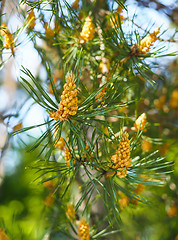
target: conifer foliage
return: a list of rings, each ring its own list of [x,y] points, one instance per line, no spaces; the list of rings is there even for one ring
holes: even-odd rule
[[[154,124],[146,112],[150,106],[138,107],[144,96],[144,90],[147,86],[155,88],[154,70],[147,64],[147,59],[161,56],[163,48],[159,47],[161,36],[161,27],[153,31],[141,31],[134,21],[126,17],[127,9],[122,2],[117,0],[75,1],[71,4],[68,0],[38,1],[32,1],[22,0],[20,4],[28,6],[28,11],[22,11],[24,23],[24,30],[38,52],[47,76],[45,80],[32,74],[29,69],[22,66],[20,83],[36,104],[40,105],[46,114],[43,124],[15,130],[12,135],[26,132],[30,129],[43,125],[47,128],[28,150],[32,151],[38,148],[40,153],[34,165],[40,174],[39,181],[44,182],[56,181],[45,202],[47,207],[52,210],[55,216],[62,214],[57,209],[62,208],[59,199],[63,202],[63,209],[66,215],[65,222],[61,224],[55,223],[48,231],[49,236],[54,237],[61,236],[65,239],[78,239],[82,240],[97,239],[107,239],[111,235],[116,235],[120,230],[120,211],[124,211],[121,200],[126,199],[125,205],[136,202],[148,203],[150,200],[139,194],[143,191],[136,190],[140,185],[143,190],[145,185],[161,186],[164,182],[166,174],[172,172],[172,162],[166,162],[165,158],[159,155],[157,149],[152,149],[150,130]],[[4,22],[0,29],[4,43],[4,48],[10,48],[15,54],[16,42]],[[176,94],[174,91],[169,103],[171,107],[175,108]],[[132,30],[127,31],[127,24],[132,24]],[[37,37],[43,41],[43,45],[38,45]]]

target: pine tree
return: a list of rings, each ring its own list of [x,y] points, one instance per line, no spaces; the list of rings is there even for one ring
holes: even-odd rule
[[[164,156],[160,156],[157,147],[152,150],[152,144],[159,136],[152,133],[154,127],[154,120],[149,115],[150,105],[144,102],[146,88],[153,89],[156,85],[155,77],[159,78],[148,63],[150,59],[161,57],[163,49],[159,44],[163,41],[161,37],[161,27],[151,31],[146,30],[140,31],[134,20],[124,16],[123,12],[128,10],[122,1],[108,1],[104,0],[92,1],[74,1],[72,5],[67,0],[39,1],[32,1],[22,0],[20,4],[28,4],[28,12],[21,12],[24,19],[24,28],[38,53],[47,75],[46,80],[33,75],[30,70],[22,66],[20,83],[32,99],[46,111],[46,117],[43,124],[16,129],[11,135],[15,135],[42,126],[46,126],[46,130],[34,143],[28,151],[33,151],[38,148],[40,152],[38,159],[34,162],[34,166],[41,174],[38,180],[49,188],[49,193],[45,200],[45,205],[52,209],[53,214],[50,219],[58,219],[60,214],[61,202],[63,206],[63,214],[66,214],[65,221],[60,225],[52,220],[48,233],[51,239],[61,235],[65,239],[79,239],[83,240],[96,239],[108,239],[111,235],[116,236],[121,231],[120,227],[121,221],[120,212],[130,203],[136,203],[140,202],[149,204],[150,199],[147,199],[140,194],[148,186],[161,186],[169,173],[172,171],[172,162],[167,162]],[[11,49],[12,55],[15,55],[16,41],[14,36],[18,33],[11,34],[6,24],[2,23],[1,30],[3,49]],[[157,100],[150,95],[150,99],[157,109],[161,110],[165,103],[165,94]],[[177,107],[177,88],[170,97],[169,106],[174,111]],[[43,46],[38,45],[37,38],[43,40]],[[132,24],[132,30],[127,31],[127,24]],[[38,22],[40,28],[35,27]]]

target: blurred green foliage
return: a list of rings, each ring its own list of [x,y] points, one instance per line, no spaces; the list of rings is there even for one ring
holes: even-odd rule
[[[34,171],[29,167],[36,153],[27,153],[25,149],[21,148],[12,150],[18,152],[19,162],[20,162],[16,167],[15,171],[11,174],[5,176],[2,183],[0,187],[0,228],[5,228],[9,234],[10,239],[41,239],[44,234],[44,229],[46,225],[46,220],[44,212],[44,187],[36,181],[34,181],[36,175]]]

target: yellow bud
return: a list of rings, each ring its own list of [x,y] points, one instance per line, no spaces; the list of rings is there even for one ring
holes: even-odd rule
[[[140,130],[144,130],[142,129],[144,128],[147,121],[146,117],[146,113],[144,113],[140,115],[136,120],[134,124],[135,129],[136,131]]]
[[[69,149],[67,147],[65,150],[65,156],[64,154],[65,158],[65,159],[67,167],[69,167],[71,162],[71,154]],[[73,159],[73,164],[75,164],[75,159]]]
[[[144,191],[145,185],[141,184],[138,184],[135,190],[133,191],[137,194],[139,194]]]
[[[63,121],[61,120],[66,120],[71,116],[75,115],[77,113],[78,107],[77,91],[76,86],[74,82],[74,76],[72,73],[68,73],[66,76],[66,83],[64,86],[64,90],[62,93],[61,97],[61,101],[59,104],[58,109],[56,113],[50,113],[50,117],[55,118],[53,119],[58,120]]]
[[[123,9],[119,6],[114,13],[114,14],[110,19],[111,26],[114,27],[115,25],[119,25],[119,22],[118,15],[119,13],[120,20],[122,24],[124,18],[122,14],[123,14]]]
[[[171,109],[172,108],[173,109],[178,107],[178,89],[175,89],[172,93],[171,97],[169,101],[169,105]]]
[[[12,47],[13,45],[13,40],[14,42],[13,36],[9,31],[8,29],[7,32],[5,35],[5,47],[8,49]]]
[[[117,170],[117,176],[121,178],[125,177],[127,174],[127,169],[131,166],[130,149],[130,142],[128,138],[128,133],[126,132],[124,132],[122,136],[121,140],[119,144],[118,151],[117,149],[116,154],[111,156],[111,159],[113,163],[111,166],[113,168]]]
[[[167,96],[163,95],[158,99],[155,99],[154,102],[155,107],[159,110],[163,109],[163,107],[166,101],[166,97]]]
[[[121,209],[126,208],[124,207],[128,206],[129,202],[129,198],[123,194],[124,193],[119,192],[119,198],[118,202]]]
[[[172,206],[168,208],[167,213],[170,218],[172,218],[176,216],[177,216],[178,210],[176,204],[172,205]]]
[[[156,28],[155,31],[148,36],[147,36],[141,40],[140,44],[139,51],[141,54],[147,54],[145,53],[149,52],[150,48],[153,44],[158,38],[157,37],[158,32],[159,34],[160,28]]]
[[[81,219],[83,220],[79,221],[78,226],[79,224],[78,231],[78,240],[90,240],[90,232],[89,225],[86,221],[85,219]]]
[[[64,150],[65,144],[65,142],[62,136],[61,136],[57,143],[56,142],[55,147],[61,150]]]
[[[148,152],[152,150],[152,143],[149,141],[145,139],[142,140],[142,145],[141,145],[143,153],[144,152]]]
[[[6,35],[7,27],[6,23],[2,23],[0,27],[0,34],[1,36],[5,36]]]
[[[76,215],[74,207],[72,204],[68,203],[67,206],[66,214],[68,218],[70,221],[74,221],[76,219]]]
[[[86,42],[93,39],[94,37],[95,30],[94,25],[92,22],[92,20],[90,16],[88,16],[85,20],[85,21],[81,34],[80,32],[80,36],[84,42]]]

